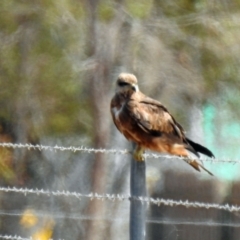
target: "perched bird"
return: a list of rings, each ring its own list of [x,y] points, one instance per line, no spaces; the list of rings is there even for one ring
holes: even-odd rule
[[[203,169],[211,175],[214,175],[201,165],[197,160],[189,158],[189,151],[199,157],[199,152],[209,157],[214,157],[212,152],[199,144],[194,142],[186,137],[183,128],[160,102],[148,97],[141,92],[139,90],[137,79],[133,74],[125,73],[121,73],[118,77],[116,84],[116,91],[114,97],[112,98],[110,108],[113,120],[119,131],[130,141],[136,143],[136,148],[134,149],[133,156],[135,160],[140,161],[144,160],[143,154],[145,149],[149,149],[155,151],[163,153],[167,153],[178,156],[184,157],[184,160],[197,170]]]

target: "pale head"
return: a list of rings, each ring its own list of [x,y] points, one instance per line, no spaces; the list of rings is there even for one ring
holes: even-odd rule
[[[127,73],[121,73],[118,77],[116,84],[116,92],[127,93],[131,94],[132,93],[139,91],[137,79],[135,75]]]

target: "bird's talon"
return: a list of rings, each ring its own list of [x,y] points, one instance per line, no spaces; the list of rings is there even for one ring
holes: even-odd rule
[[[143,155],[144,151],[144,149],[138,147],[134,150],[133,154],[133,158],[137,161],[144,161],[145,159]]]

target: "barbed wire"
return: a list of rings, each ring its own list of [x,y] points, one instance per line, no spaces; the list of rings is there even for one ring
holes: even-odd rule
[[[35,145],[27,143],[25,144],[20,143],[16,144],[12,143],[0,143],[0,147],[13,148],[25,148],[29,150],[36,150],[43,151],[41,150],[60,151],[68,151],[77,152],[96,153],[101,153],[120,154],[130,154],[130,151],[126,150],[108,149],[99,149],[89,148],[81,146],[79,147],[71,146],[67,147],[55,145],[56,146],[51,146],[43,145],[39,144]]]
[[[0,235],[0,239],[4,239],[19,240],[34,240],[31,238],[23,238],[19,236],[15,235],[14,236],[10,235]]]
[[[70,151],[75,152],[94,153],[115,154],[123,154],[121,155],[127,154],[131,154],[131,151],[124,149],[100,149],[90,148],[82,146],[79,147],[71,146],[68,147],[55,145],[56,146],[51,146],[38,144],[34,145],[29,143],[24,144],[22,143],[0,143],[0,147],[10,148],[17,149],[40,150],[39,151],[47,150],[52,151]],[[172,159],[179,159],[186,160],[186,158],[182,157],[163,154],[145,153],[144,156],[146,158],[152,158],[159,159],[157,158]],[[214,163],[225,163],[240,164],[240,160],[229,159],[225,158],[225,159],[204,158],[203,157],[199,160]]]
[[[216,203],[193,202],[186,200],[177,200],[158,198],[143,197],[141,196],[137,197],[128,195],[114,194],[102,194],[94,193],[84,194],[76,192],[62,191],[54,191],[39,189],[18,188],[14,187],[0,187],[0,192],[9,192],[22,193],[26,196],[28,194],[44,195],[51,196],[59,196],[74,197],[80,200],[83,198],[88,198],[91,200],[97,199],[102,201],[107,200],[114,202],[115,201],[123,201],[127,200],[134,201],[139,201],[143,204],[149,204],[147,205],[153,204],[158,206],[165,205],[163,206],[175,207],[182,206],[188,208],[199,208],[212,209],[223,210],[231,212],[240,212],[240,206],[232,205],[227,204],[223,205]]]
[[[1,235],[0,233],[0,239],[16,240],[33,240],[33,238],[32,237],[28,238],[24,238],[16,235],[12,236],[14,235]],[[47,239],[50,240],[54,240],[52,239]],[[62,240],[64,239],[60,239],[58,240]]]

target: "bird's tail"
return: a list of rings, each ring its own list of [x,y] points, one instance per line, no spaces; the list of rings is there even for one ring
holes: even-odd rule
[[[200,172],[201,170],[202,169],[206,171],[206,172],[212,176],[214,175],[201,164],[197,161],[198,160],[187,158],[182,159],[189,164],[195,169]]]
[[[191,140],[187,138],[186,141],[187,139],[187,141],[193,149],[197,152],[199,152],[209,157],[214,158],[214,156],[212,152],[210,150],[203,146],[199,144],[194,142]]]

